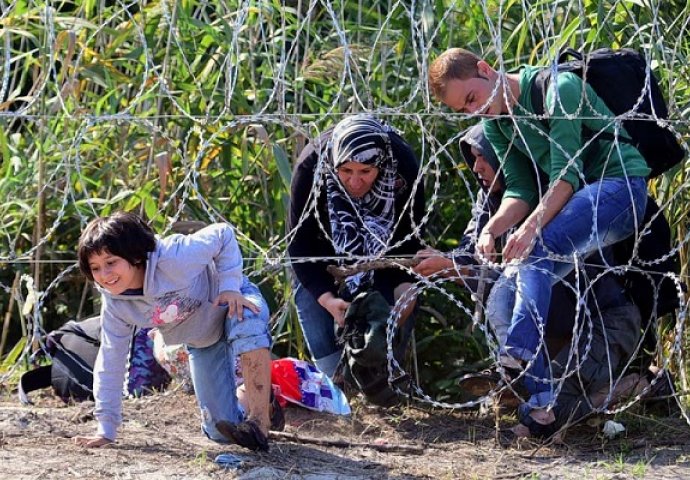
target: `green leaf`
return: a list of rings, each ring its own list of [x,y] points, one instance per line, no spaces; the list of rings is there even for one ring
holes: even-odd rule
[[[150,193],[146,193],[142,195],[144,195],[143,204],[144,202],[144,210],[148,219],[153,219],[156,217],[158,209],[157,202]]]
[[[126,189],[119,192],[114,196],[110,198],[107,202],[107,204],[112,205],[114,205],[120,202],[129,197],[135,193],[132,189]]]
[[[0,371],[6,371],[13,367],[17,362],[21,355],[26,345],[27,339],[26,337],[22,337],[7,355],[0,366]]]
[[[285,152],[278,144],[274,143],[273,146],[273,153],[279,173],[285,187],[288,191],[290,190],[292,171],[289,159]]]
[[[8,169],[10,166],[11,153],[8,145],[7,138],[5,134],[5,129],[0,127],[0,155],[2,156],[2,160],[1,165],[7,165]]]

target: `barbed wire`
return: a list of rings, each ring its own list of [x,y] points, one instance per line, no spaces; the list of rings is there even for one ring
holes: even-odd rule
[[[0,21],[4,27],[0,95],[4,180],[0,176],[0,192],[8,196],[0,211],[6,221],[1,224],[0,269],[12,277],[26,266],[65,266],[35,286],[30,275],[23,275],[18,289],[0,278],[0,291],[15,297],[27,321],[29,339],[24,348],[24,358],[45,333],[42,319],[45,303],[77,269],[71,253],[54,250],[47,259],[44,250],[54,246],[66,228],[85,225],[91,218],[124,206],[129,198],[152,196],[154,188],[139,190],[166,169],[157,166],[154,151],[164,152],[175,169],[174,183],[146,216],[165,220],[161,235],[169,233],[176,222],[190,216],[210,222],[234,220],[229,212],[204,185],[206,163],[237,132],[252,132],[262,149],[280,148],[284,139],[315,139],[329,126],[354,112],[366,111],[408,127],[404,135],[418,134],[420,169],[404,211],[413,226],[377,258],[389,258],[387,252],[413,238],[433,247],[422,234],[446,205],[444,195],[456,186],[470,205],[477,201],[475,182],[456,150],[464,129],[448,133],[448,126],[504,117],[552,141],[538,124],[545,117],[512,110],[509,115],[451,113],[435,104],[425,84],[430,60],[449,43],[446,30],[467,2],[450,2],[440,11],[431,1],[391,1],[376,24],[361,26],[375,33],[362,51],[361,31],[350,27],[344,11],[347,2],[305,0],[292,10],[277,13],[268,2],[242,1],[200,5],[188,12],[177,1],[114,1],[109,9],[99,4],[97,23],[80,17],[82,5],[75,5],[78,14],[64,19],[57,4],[27,1],[21,12],[16,1],[1,3]],[[637,273],[653,283],[652,276],[663,276],[674,283],[679,301],[671,347],[656,352],[661,368],[648,387],[620,406],[597,406],[597,411],[616,413],[630,407],[650,391],[677,358],[678,368],[686,368],[682,355],[688,304],[682,287],[690,282],[687,270],[677,274],[654,268],[683,253],[687,256],[690,229],[680,227],[674,244],[658,258],[638,258],[639,241],[650,232],[652,221],[689,198],[689,175],[682,173],[657,182],[666,184],[658,213],[646,225],[638,221],[632,255],[627,265],[610,265],[589,282],[595,283],[605,274]],[[294,227],[260,240],[235,224],[252,277],[259,278],[303,262],[360,262],[372,259],[354,255],[290,258],[286,250],[309,215],[315,215],[321,234],[332,241],[329,220],[320,217],[317,197],[325,182],[326,161],[319,159],[307,207]],[[515,3],[526,12],[538,12],[523,32],[547,67],[555,70],[563,24],[587,26],[581,15],[587,8],[582,0],[549,3],[524,0]],[[435,291],[484,335],[488,350],[504,379],[508,378],[498,362],[499,346],[485,318],[481,322],[448,285],[461,277],[420,278],[410,268],[398,267],[416,277],[412,295],[400,299],[388,320],[389,382],[406,373],[394,358],[392,344],[400,314],[416,299]],[[633,33],[622,44],[638,46],[646,57],[650,76],[653,62],[660,68],[673,67],[690,20],[687,10],[675,27],[678,39],[662,29],[661,1],[649,1],[649,22],[641,23],[632,13],[626,17]],[[499,76],[508,75],[514,46],[507,2],[483,0],[476,5],[482,12],[487,42],[479,53],[495,55]],[[683,84],[668,83],[670,118],[626,114],[613,117],[584,114],[593,107],[585,95],[575,113],[551,118],[602,121],[618,134],[625,118],[667,124],[688,152],[687,131],[690,119],[675,98],[684,97]],[[399,24],[409,30],[408,53],[413,59],[398,76],[410,77],[407,94],[400,94],[395,107],[368,88],[372,77],[387,62]],[[286,98],[315,95],[303,86],[306,69],[318,61],[318,57],[299,59],[300,49],[319,41],[325,53],[337,51],[334,70],[324,77],[334,93],[313,110]],[[593,314],[584,300],[591,292],[577,288],[576,321],[570,341],[574,368],[552,382],[557,393],[590,354]],[[498,396],[528,374],[524,373],[478,399],[462,403],[438,402],[414,384],[413,397],[442,408],[468,408]],[[262,96],[243,87],[244,65],[266,62],[272,75]],[[411,201],[423,186],[427,191],[427,208],[419,223],[412,216]],[[40,52],[40,63],[29,87],[22,73],[31,51]],[[152,36],[138,10],[150,8],[165,33]],[[254,159],[257,184],[281,172]],[[487,269],[503,270],[506,266],[498,257],[469,268],[477,275]],[[112,185],[96,185],[89,180],[91,171],[111,171]],[[590,265],[586,259],[550,255],[551,261],[577,263],[577,275]],[[562,169],[562,174],[575,166],[584,149],[597,141],[590,138]],[[605,25],[625,2],[613,0],[600,22]],[[273,319],[288,316],[291,298],[282,298]],[[186,37],[189,19],[210,38]],[[509,94],[496,83],[486,104]],[[46,228],[27,239],[39,216],[47,220]],[[99,93],[116,97],[114,111],[108,111]],[[95,146],[108,144],[111,162],[104,162]],[[253,95],[255,105],[236,107],[236,101]],[[47,169],[43,184],[37,183],[39,162]],[[40,198],[50,198],[50,211],[39,211]],[[128,142],[128,132],[135,138],[131,151],[117,150]],[[107,74],[120,78],[108,94]],[[631,357],[609,387],[630,370]],[[196,91],[199,106],[191,103],[185,89]],[[108,47],[104,39],[121,34],[116,45]],[[287,17],[294,14],[297,20],[288,34]],[[28,40],[29,27],[35,28],[35,44]],[[94,96],[81,98],[78,91],[90,89]],[[148,139],[151,145],[136,146],[136,139]],[[16,182],[24,168],[33,173]],[[544,331],[540,331],[540,348],[545,349]],[[458,251],[441,254],[454,260]],[[616,140],[611,156],[621,148]],[[574,357],[582,342],[582,357]],[[315,34],[316,24],[327,33]],[[587,43],[582,29],[579,44]],[[521,128],[515,130],[526,145]],[[220,72],[209,85],[205,80]],[[185,73],[190,84],[181,85]]]

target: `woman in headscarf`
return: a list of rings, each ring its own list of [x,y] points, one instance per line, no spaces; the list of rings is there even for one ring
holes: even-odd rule
[[[395,267],[358,273],[347,278],[340,289],[327,269],[328,264],[349,263],[377,258],[413,255],[421,248],[422,220],[424,213],[423,182],[417,180],[420,165],[409,145],[391,128],[369,114],[347,117],[307,146],[302,153],[292,177],[289,226],[292,236],[288,248],[295,276],[295,302],[301,327],[314,362],[320,370],[330,376],[334,376],[341,357],[341,348],[336,344],[335,327],[343,325],[346,309],[358,292],[378,290],[392,307],[409,288],[414,277],[402,268]],[[414,306],[414,301],[403,301],[404,310],[398,324],[403,324]]]

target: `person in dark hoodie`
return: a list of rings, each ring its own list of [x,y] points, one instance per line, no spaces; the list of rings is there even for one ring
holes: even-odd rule
[[[464,265],[478,265],[474,258],[474,250],[478,235],[491,216],[496,212],[501,201],[505,187],[505,181],[499,167],[499,162],[491,146],[484,136],[481,123],[469,129],[459,142],[464,160],[472,171],[481,187],[476,195],[476,200],[473,207],[471,220],[467,225],[455,254],[452,258],[440,255],[437,250],[427,249],[420,251],[418,256],[424,258],[415,269],[416,273],[426,276],[442,271],[450,272],[456,267],[460,267]],[[497,239],[499,243],[505,239],[505,235]],[[467,269],[461,269],[458,273],[466,273]]]
[[[413,269],[417,274],[427,277],[440,274],[449,277],[454,277],[476,295],[478,287],[477,274],[480,263],[475,258],[475,247],[478,236],[488,221],[496,212],[501,202],[505,188],[505,180],[500,169],[499,161],[484,134],[481,123],[470,128],[460,141],[460,147],[463,159],[474,174],[480,186],[473,206],[471,218],[466,227],[458,248],[449,255],[433,249],[425,249],[418,252],[417,257],[422,261]],[[510,325],[514,298],[514,280],[500,275],[499,269],[487,269],[484,279],[485,286],[482,300],[485,306],[485,313],[500,351],[505,343]],[[568,341],[574,321],[564,321],[558,312],[559,321],[547,323],[547,337],[552,344],[552,349],[557,351]],[[568,290],[558,283],[553,292],[555,304],[572,303]],[[510,357],[506,356],[501,358],[503,365],[516,374],[519,364]],[[496,239],[498,247],[504,244],[509,232]],[[466,388],[473,388],[474,382],[467,382]],[[480,386],[478,392],[484,388]]]

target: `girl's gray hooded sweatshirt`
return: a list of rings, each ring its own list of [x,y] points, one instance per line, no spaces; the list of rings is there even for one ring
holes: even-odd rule
[[[98,423],[98,434],[113,441],[121,421],[123,387],[131,337],[135,327],[158,328],[166,344],[184,344],[194,347],[207,347],[217,342],[222,336],[228,307],[211,305],[220,291],[239,291],[243,280],[242,274],[243,260],[232,228],[226,224],[214,224],[190,235],[173,235],[157,240],[156,248],[148,257],[142,295],[113,295],[99,287],[102,297],[102,330],[101,345],[94,369],[95,416]]]

